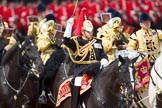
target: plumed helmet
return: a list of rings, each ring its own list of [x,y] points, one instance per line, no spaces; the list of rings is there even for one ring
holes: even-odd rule
[[[78,36],[81,35],[81,30],[92,31],[93,30],[93,26],[91,22],[92,21],[87,20],[86,11],[88,10],[86,8],[82,8],[80,14],[79,19],[77,23],[76,29],[74,31],[74,36]]]
[[[139,17],[139,21],[140,23],[151,19],[149,15],[145,13],[142,13]]]
[[[82,30],[89,31],[89,32],[93,31],[93,26],[92,22],[88,20],[84,20],[82,28]]]
[[[121,18],[119,17],[115,17],[113,18],[112,18],[108,21],[107,26],[110,28],[116,28],[121,26]]]
[[[39,13],[47,11],[46,10],[46,8],[44,4],[42,3],[40,3],[37,8],[37,12]]]
[[[122,16],[118,11],[114,11],[112,14],[111,18],[117,17],[122,18]]]

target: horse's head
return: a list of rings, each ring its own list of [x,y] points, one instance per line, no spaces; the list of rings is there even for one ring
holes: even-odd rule
[[[134,97],[134,80],[133,75],[132,71],[133,72],[130,68],[131,65],[132,67],[132,63],[131,61],[128,57],[122,58],[124,57],[119,56],[119,60],[118,67],[119,65],[118,71],[118,75],[117,80],[118,80],[121,87],[120,89],[121,91],[122,98],[129,100],[132,100]]]
[[[16,37],[20,53],[19,56],[21,58],[20,61],[20,65],[24,64],[23,65],[23,67],[27,69],[27,70],[30,69],[31,71],[31,72],[39,74],[43,72],[44,68],[43,63],[40,57],[40,55],[35,44],[33,42],[32,38],[28,37],[29,36],[23,37],[18,36]]]

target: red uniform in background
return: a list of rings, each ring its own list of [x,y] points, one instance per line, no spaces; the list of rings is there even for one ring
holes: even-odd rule
[[[32,9],[33,13],[33,15],[37,16],[38,14],[37,15],[37,10],[38,4],[35,4]]]
[[[126,11],[127,6],[126,5],[126,0],[118,0],[119,6],[119,7],[122,11]]]
[[[73,14],[75,6],[75,4],[73,4],[73,3],[69,1],[69,3],[68,1],[66,6],[67,14],[67,19],[69,19]],[[78,7],[77,6],[77,8],[78,8]],[[76,13],[75,12],[75,14],[76,14]]]
[[[20,16],[20,20],[21,26],[24,30],[28,30],[28,16],[32,15],[32,9],[26,6],[24,6],[21,11]]]
[[[73,3],[74,2],[68,1],[67,5],[66,5],[66,10],[67,10],[67,17],[69,19],[70,17],[74,17],[74,24],[73,24],[73,29],[75,29],[77,24],[77,21],[79,19],[80,6],[78,4],[77,7],[75,8],[75,3]],[[75,9],[75,10],[74,10]],[[74,11],[75,11],[75,12]],[[74,13],[73,12],[74,12]]]
[[[119,6],[117,1],[115,0],[116,1],[112,1],[107,5],[112,8],[113,8],[118,11],[119,10]]]
[[[134,1],[132,0],[128,1],[126,1],[126,4],[127,8],[126,6],[127,19],[130,25],[131,24],[136,24],[138,21],[138,16],[136,12],[136,5]]]
[[[80,2],[79,5],[80,9],[84,8],[88,9],[86,10],[89,11],[87,10],[91,8],[89,8],[91,3],[89,0],[84,0]],[[88,13],[87,12],[87,14],[88,14]]]
[[[108,4],[108,1],[104,0],[100,0],[100,8],[102,12],[107,12],[108,6],[107,8]]]
[[[20,21],[21,17],[21,15],[23,8],[25,8],[21,3],[16,9],[15,7],[15,12],[17,19],[17,28],[20,30],[22,27],[22,25]]]
[[[156,23],[160,21],[160,15],[161,17],[160,13],[161,14],[158,9],[158,7],[154,7],[157,5],[155,5],[156,1],[149,0],[145,0],[144,5],[145,5],[145,9],[144,12],[148,14],[149,14],[149,15],[154,23]]]
[[[99,19],[100,15],[99,17],[101,10],[100,9],[100,5],[97,3],[94,2],[90,4],[89,7],[91,9],[87,10],[88,12],[88,20],[89,18],[92,22],[94,27],[99,26],[101,24],[101,20]]]
[[[67,19],[67,13],[66,6],[62,5],[58,6],[57,14],[57,18],[56,16],[58,23],[59,23],[63,25],[65,28]]]
[[[14,19],[13,19],[15,15],[14,11],[15,10],[7,5],[3,5],[1,6],[0,7],[0,13],[2,17],[3,15],[3,20],[8,23],[9,26],[11,27],[13,24]]]
[[[47,10],[50,10],[55,16],[56,17],[57,17],[57,13],[58,7],[56,3],[52,3],[48,5]]]

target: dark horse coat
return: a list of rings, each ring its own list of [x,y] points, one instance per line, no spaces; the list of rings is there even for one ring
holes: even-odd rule
[[[37,99],[38,95],[39,85],[38,81],[35,81],[29,80],[29,76],[30,72],[34,72],[41,73],[43,69],[43,64],[41,59],[37,50],[37,48],[29,37],[25,37],[20,40],[17,37],[17,42],[10,50],[6,52],[2,60],[2,66],[0,72],[0,97],[0,108],[22,108],[22,106],[26,108],[37,108]]]
[[[0,61],[1,63],[2,55],[4,54],[2,54],[5,46],[9,43],[9,40],[2,37],[0,37]]]
[[[130,64],[130,60],[128,59],[117,59],[113,62],[99,74],[96,78],[92,83],[92,87],[91,90],[90,90],[84,94],[83,93],[82,99],[84,103],[84,105],[88,108],[121,108],[121,106],[126,105],[123,107],[127,108],[128,106],[127,102],[121,104],[120,101],[121,101],[121,97],[119,96],[123,95],[124,98],[122,98],[127,100],[125,101],[129,101],[128,98],[131,95],[133,95],[133,91],[131,83],[129,70],[128,68]],[[61,69],[61,66],[60,66],[55,76],[55,78],[53,82],[53,92],[56,100],[57,94],[57,90],[59,85],[61,84],[62,80],[66,78],[65,74],[64,73]],[[58,108],[71,108],[71,98],[69,98],[64,101],[63,102]],[[121,94],[120,93],[119,91],[121,86],[123,86],[123,88],[128,92],[125,94]],[[126,92],[124,90],[124,93]]]

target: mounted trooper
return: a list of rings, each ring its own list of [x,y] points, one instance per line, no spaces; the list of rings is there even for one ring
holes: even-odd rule
[[[130,36],[129,44],[127,45],[127,49],[132,50],[136,50],[146,54],[146,56],[147,54],[151,65],[153,65],[157,57],[159,56],[160,52],[160,43],[159,43],[162,38],[162,31],[160,30],[150,28],[151,26],[151,19],[149,15],[145,13],[142,13],[139,17],[139,22],[141,29],[137,31]]]
[[[43,25],[42,23],[42,26],[41,26],[39,34],[38,33],[36,44],[38,48],[38,51],[40,51],[40,55],[44,65],[45,65],[48,60],[53,52],[54,52],[55,49],[54,48],[55,39],[54,36],[55,30],[54,26],[56,19],[55,21],[55,16],[53,14],[49,14],[45,17],[45,21]],[[45,76],[43,76],[41,77],[42,81],[42,92],[38,100],[39,100],[39,103],[46,103],[47,101],[45,93],[45,87],[44,83],[45,79]]]
[[[127,33],[123,32],[123,28],[122,24],[121,15],[119,12],[116,11],[112,13],[112,18],[104,25],[98,30],[97,37],[102,39],[102,40],[104,51],[107,55],[109,58],[109,63],[113,61],[115,59],[115,55],[113,54],[115,54],[117,50],[126,49],[126,48],[128,41],[130,35]]]
[[[71,37],[72,28],[74,20],[74,18],[70,18],[67,22],[67,24],[64,36],[64,43],[72,61],[76,64],[76,66],[74,70],[74,78],[72,81],[72,104],[71,108],[77,108],[78,104],[79,104],[80,90],[80,89],[82,78],[81,76],[85,73],[89,74],[94,76],[97,72],[99,72],[102,67],[106,67],[108,64],[108,59],[106,55],[103,50],[102,42],[101,40],[94,37],[93,34],[93,26],[91,21],[87,20],[85,13],[86,13],[86,9],[84,7],[81,11],[79,21],[73,37]]]

